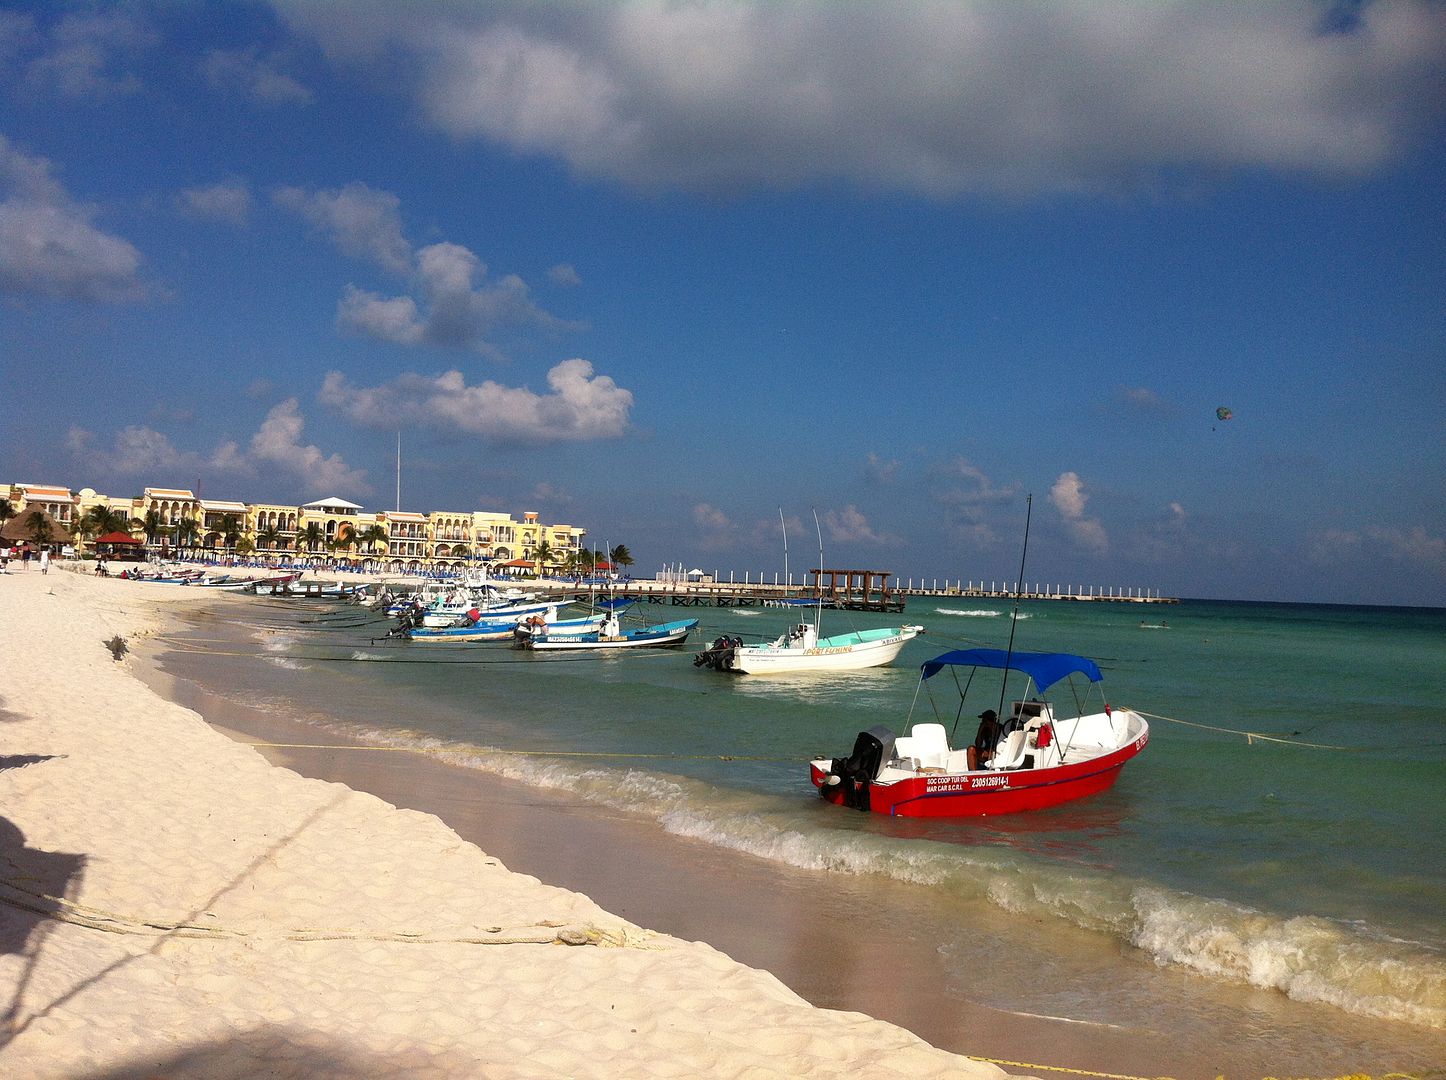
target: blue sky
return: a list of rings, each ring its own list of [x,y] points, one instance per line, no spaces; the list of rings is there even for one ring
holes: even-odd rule
[[[1034,495],[1027,579],[1245,599],[1446,604],[1446,184],[1446,5],[1408,1],[1355,4],[1082,3],[275,3],[0,4],[0,390],[7,419],[0,480],[138,494],[143,485],[197,487],[218,498],[295,502],[333,495],[392,509],[397,431],[403,439],[402,509],[534,511],[631,549],[643,574],[672,562],[753,575],[782,568],[779,507],[788,518],[792,569],[812,566],[816,507],[829,565],[888,569],[907,578],[1013,578],[1028,494]]]

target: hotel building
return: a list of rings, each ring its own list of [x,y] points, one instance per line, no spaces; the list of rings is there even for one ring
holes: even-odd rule
[[[369,569],[403,570],[486,561],[526,570],[544,542],[549,552],[548,567],[564,567],[581,549],[586,530],[570,524],[543,524],[536,512],[525,512],[521,522],[504,513],[490,511],[372,512],[340,498],[329,498],[298,506],[203,499],[186,489],[146,488],[139,497],[117,498],[86,488],[77,491],[50,485],[0,484],[0,496],[8,498],[14,518],[40,509],[68,534],[78,553],[85,554],[95,539],[82,528],[88,512],[100,506],[127,517],[132,535],[146,538],[152,549],[207,551],[281,561],[315,560],[366,565]]]

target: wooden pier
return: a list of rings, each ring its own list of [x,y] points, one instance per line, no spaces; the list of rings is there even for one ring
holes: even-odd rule
[[[795,584],[767,583],[761,580],[740,582],[628,580],[604,590],[570,586],[555,590],[557,594],[583,604],[604,594],[644,603],[682,607],[766,607],[797,606],[804,610],[820,601],[824,607],[861,611],[902,613],[909,598],[952,599],[974,599],[997,603],[1014,602],[1016,595],[1013,583],[964,583],[902,584],[897,577],[890,586],[890,571],[832,570],[810,570],[814,582]],[[1041,601],[1150,604],[1178,604],[1179,598],[1161,596],[1142,588],[1036,585],[1025,587],[1018,595],[1022,601]]]

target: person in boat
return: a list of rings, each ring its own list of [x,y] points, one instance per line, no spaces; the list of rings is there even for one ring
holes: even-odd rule
[[[992,759],[1002,731],[995,710],[987,709],[979,715],[980,723],[974,742],[967,750],[967,769],[973,772]]]

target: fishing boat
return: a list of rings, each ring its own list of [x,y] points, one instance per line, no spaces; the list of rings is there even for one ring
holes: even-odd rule
[[[764,674],[809,671],[835,672],[871,668],[892,663],[906,643],[923,632],[924,627],[913,625],[865,630],[822,638],[818,636],[819,627],[817,622],[796,624],[774,641],[755,645],[745,644],[741,638],[726,635],[717,639],[694,659],[695,666],[706,666],[715,670],[748,674]]]
[[[545,633],[520,635],[518,646],[537,650],[617,649],[639,647],[661,647],[682,645],[699,620],[690,619],[625,630],[621,629],[617,611],[608,614],[602,624],[594,630],[571,632],[554,632],[550,627]]]
[[[824,600],[821,578],[816,582],[816,594],[813,599],[791,598],[773,601],[790,607],[808,604],[815,608],[813,623],[802,622],[795,624],[772,642],[748,645],[739,637],[725,635],[717,639],[693,660],[696,666],[743,674],[762,674],[804,672],[836,672],[867,669],[892,663],[906,643],[925,630],[922,626],[909,625],[865,630],[821,638],[821,615]],[[784,538],[785,578],[788,558],[786,524],[780,507],[779,516]],[[819,567],[823,566],[822,536],[815,511],[814,517],[819,541]]]
[[[953,673],[960,700],[953,713],[956,730],[977,670],[992,669],[1021,674],[1026,680],[1023,693],[1012,701],[1009,718],[1000,723],[993,709],[980,714],[981,723],[972,745],[960,746],[941,722],[914,723],[902,737],[883,724],[858,733],[851,755],[810,761],[810,778],[824,799],[835,804],[893,816],[930,817],[984,816],[1042,809],[1102,792],[1114,784],[1124,765],[1143,750],[1149,739],[1148,723],[1138,712],[1104,703],[1101,672],[1093,660],[1071,654],[1018,652],[980,648],[944,653],[921,666],[920,689],[930,690],[929,681],[944,670]],[[1086,702],[1098,692],[1099,708],[1090,712],[1076,692],[1077,715],[1064,719],[1040,695],[1065,679],[1075,689],[1075,676],[1083,676]],[[961,684],[959,672],[969,670]]]
[[[451,644],[493,641],[512,641],[519,632],[533,632],[533,627],[546,627],[535,632],[580,633],[598,630],[606,616],[598,615],[563,620],[547,621],[542,613],[537,613],[530,616],[495,619],[485,617],[467,626],[438,628],[412,627],[399,631],[399,635],[417,643],[432,644]]]

